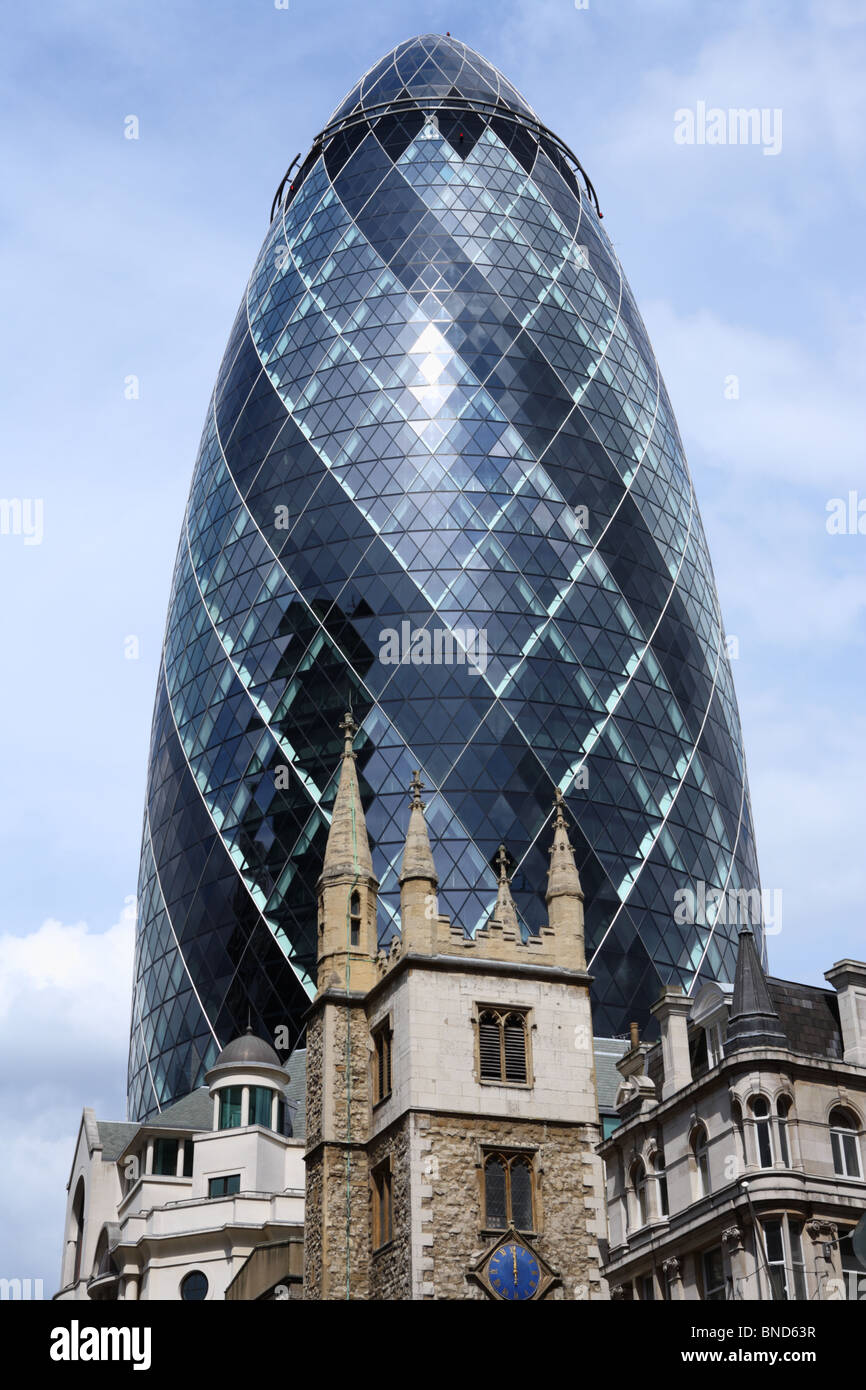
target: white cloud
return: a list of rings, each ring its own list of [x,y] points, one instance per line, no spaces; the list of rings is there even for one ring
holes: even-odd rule
[[[761,748],[759,760],[750,759],[750,782],[763,887],[783,890],[783,931],[768,942],[772,972],[824,985],[823,971],[839,958],[864,956],[864,902],[866,898],[866,868],[862,853],[863,786],[866,782],[866,718],[852,713],[842,718],[837,703],[817,702],[793,710],[784,689],[751,701],[743,713],[752,742]]]
[[[656,300],[644,304],[644,315],[681,429],[700,444],[709,462],[737,474],[768,477],[786,484],[815,484],[831,491],[856,486],[863,473],[863,441],[866,425],[863,401],[864,373],[861,363],[866,345],[866,321],[861,319],[855,329],[828,327],[815,351],[785,335],[726,321],[709,309],[682,316],[668,303]],[[736,376],[739,398],[725,397],[726,380]]]
[[[66,926],[52,918],[27,935],[0,934],[0,1102],[6,1123],[0,1159],[0,1276],[43,1279],[46,1298],[57,1288],[68,1176],[83,1106],[92,1105],[103,1118],[124,1118],[124,1090],[134,938],[134,909],[128,904],[116,925],[99,934],[82,923]]]

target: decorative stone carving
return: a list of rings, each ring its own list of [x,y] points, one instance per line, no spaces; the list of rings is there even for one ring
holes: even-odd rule
[[[731,1254],[739,1253],[743,1248],[743,1234],[740,1228],[736,1225],[724,1229],[722,1232],[722,1239]]]

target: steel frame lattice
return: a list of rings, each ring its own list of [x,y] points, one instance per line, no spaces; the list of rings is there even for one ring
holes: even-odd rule
[[[566,796],[584,892],[596,1032],[621,1032],[647,1014],[662,985],[732,977],[735,927],[723,919],[678,923],[674,910],[677,889],[756,890],[758,875],[738,714],[708,551],[675,420],[642,322],[584,175],[501,74],[455,39],[427,34],[399,46],[371,69],[341,104],[297,172],[284,180],[219,372],[196,465],[174,576],[153,727],[142,856],[129,1077],[129,1113],[142,1118],[200,1083],[218,1048],[247,1023],[270,1035],[282,1023],[298,1038],[315,968],[316,886],[335,788],[339,719],[349,698],[362,729],[355,744],[387,938],[395,925],[409,774],[422,768],[443,910],[473,932],[496,901],[495,850],[504,841],[514,861],[513,896],[527,931],[545,920],[546,844],[554,789]],[[386,664],[383,632],[484,633],[485,661]]]

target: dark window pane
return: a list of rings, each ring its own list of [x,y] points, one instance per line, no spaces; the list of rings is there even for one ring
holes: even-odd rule
[[[178,1139],[157,1138],[154,1145],[153,1172],[160,1175],[175,1176],[177,1169]]]
[[[272,1094],[270,1089],[259,1087],[251,1087],[249,1099],[249,1125],[259,1125],[270,1128],[271,1124]]]
[[[241,1087],[230,1087],[220,1090],[219,1128],[224,1129],[241,1126],[241,1116],[242,1092]]]
[[[203,1272],[193,1271],[184,1276],[180,1289],[182,1301],[201,1301],[205,1299],[208,1291],[208,1281]]]
[[[485,1168],[485,1199],[486,1223],[489,1228],[502,1229],[507,1228],[506,1193],[506,1172],[504,1163],[497,1157],[488,1158]]]
[[[768,1260],[772,1263],[784,1261],[784,1254],[781,1221],[765,1222],[764,1229]]]
[[[524,1160],[514,1160],[511,1167],[511,1187],[512,1223],[518,1230],[531,1230],[533,1226],[532,1195],[532,1177],[529,1165]]]
[[[772,1151],[769,1127],[769,1120],[759,1121],[756,1127],[758,1144],[759,1162],[762,1167],[768,1167],[772,1166]]]

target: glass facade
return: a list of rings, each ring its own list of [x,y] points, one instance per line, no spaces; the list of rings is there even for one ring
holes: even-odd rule
[[[647,1015],[663,984],[732,978],[736,929],[700,896],[759,886],[739,722],[710,559],[679,434],[646,332],[581,166],[495,68],[454,39],[429,34],[402,44],[366,73],[283,184],[219,371],[197,459],[175,570],[153,726],[143,839],[129,1081],[130,1113],[140,1118],[201,1082],[205,1068],[248,1021],[265,1037],[285,1023],[297,1039],[315,968],[316,895],[341,745],[336,727],[350,698],[359,724],[358,767],[380,892],[381,937],[394,930],[409,775],[422,769],[443,910],[472,933],[496,900],[495,852],[503,841],[514,863],[513,896],[527,931],[542,923],[553,789],[566,798],[584,891],[597,1033],[616,1034]],[[697,921],[678,921],[676,891],[696,891]]]

